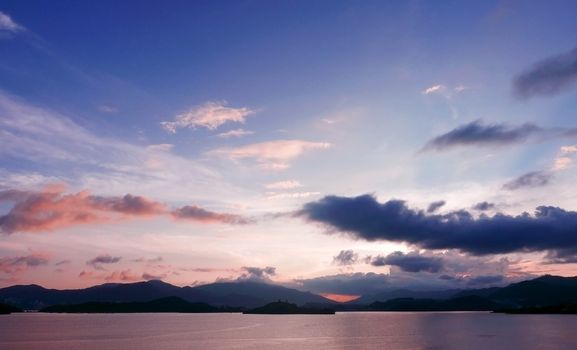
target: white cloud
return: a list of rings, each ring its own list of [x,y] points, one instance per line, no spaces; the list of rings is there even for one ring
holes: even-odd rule
[[[283,170],[290,167],[290,161],[294,160],[306,152],[312,150],[327,149],[331,147],[331,143],[321,142],[314,142],[299,140],[276,140],[266,142],[251,144],[245,146],[234,148],[222,148],[209,152],[212,154],[226,157],[232,160],[244,159],[246,158],[253,159],[258,163],[261,168],[269,170]]]
[[[97,107],[98,110],[105,113],[117,113],[118,111],[119,110],[115,107],[107,105],[101,105]]]
[[[423,90],[422,93],[427,95],[430,94],[444,91],[445,90],[445,86],[440,84],[438,85],[434,85]]]
[[[0,175],[13,174],[10,178],[3,176],[0,185],[40,186],[44,183],[57,181],[69,183],[73,188],[97,189],[100,195],[115,195],[134,192],[136,188],[147,195],[163,201],[191,201],[190,194],[194,193],[194,200],[213,200],[220,197],[233,201],[245,196],[246,190],[231,185],[216,171],[193,160],[178,156],[171,152],[172,144],[160,144],[144,146],[116,139],[102,137],[82,127],[69,118],[49,110],[31,106],[20,100],[0,92],[0,160],[13,159],[18,161],[3,162]],[[35,168],[34,173],[20,164],[34,164]],[[61,169],[67,169],[65,175]]]
[[[225,123],[230,122],[245,123],[246,117],[257,112],[246,107],[238,108],[227,107],[225,102],[207,102],[204,104],[193,107],[187,111],[176,116],[173,121],[165,121],[161,122],[162,127],[167,131],[175,134],[178,128],[189,128],[194,129],[198,127],[203,127],[213,131]]]
[[[25,29],[24,27],[14,22],[10,16],[0,11],[0,33],[4,32],[13,33],[24,31]]]
[[[264,185],[265,189],[276,190],[283,189],[283,190],[303,187],[303,186],[299,181],[293,180],[287,180],[285,181],[280,181]]]
[[[218,134],[217,136],[223,138],[238,137],[242,137],[248,135],[254,134],[254,132],[249,130],[245,130],[245,129],[240,128],[238,129],[232,130]]]
[[[565,146],[560,147],[558,154],[554,160],[553,171],[557,171],[565,169],[569,167],[573,164],[573,158],[572,154],[577,152],[577,145],[571,145]]]
[[[312,192],[308,191],[310,192],[267,192],[266,195],[267,199],[284,199],[288,198],[292,199],[299,198],[307,198],[313,196],[320,195],[320,192]]]

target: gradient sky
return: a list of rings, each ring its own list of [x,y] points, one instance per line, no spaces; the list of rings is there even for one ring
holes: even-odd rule
[[[238,279],[272,281],[318,293],[356,295],[400,287],[428,289],[484,287],[547,273],[575,276],[577,257],[577,187],[575,183],[577,151],[577,26],[575,1],[126,1],[30,1],[3,0],[0,7],[0,286],[34,283],[53,288],[76,288],[107,282],[125,282],[159,278],[178,286]]]

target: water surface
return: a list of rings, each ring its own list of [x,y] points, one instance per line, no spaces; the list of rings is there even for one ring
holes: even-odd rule
[[[0,316],[0,350],[114,350],[247,349],[364,349],[415,350],[466,349],[470,350],[523,349],[577,349],[577,315],[508,315],[484,313],[368,313],[357,312],[332,315],[253,315],[231,314],[46,314],[36,313],[5,315]]]

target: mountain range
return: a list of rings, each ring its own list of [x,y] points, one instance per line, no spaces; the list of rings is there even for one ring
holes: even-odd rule
[[[178,297],[190,303],[205,303],[215,307],[254,308],[279,300],[293,303],[299,306],[312,306],[321,307],[330,305],[340,311],[355,310],[393,310],[397,311],[418,310],[494,310],[500,308],[516,308],[539,307],[564,304],[577,304],[577,277],[563,277],[547,275],[533,279],[500,287],[480,289],[433,291],[392,290],[373,295],[363,296],[352,302],[340,304],[319,295],[273,284],[249,281],[215,283],[191,287],[179,287],[157,280],[124,284],[104,284],[82,289],[59,290],[47,289],[37,285],[18,285],[0,289],[0,303],[5,303],[24,309],[36,310],[53,305],[79,304],[90,302],[118,302],[122,303],[135,302],[143,302],[170,297]]]

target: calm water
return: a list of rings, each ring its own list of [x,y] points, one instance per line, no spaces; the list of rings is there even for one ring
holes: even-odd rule
[[[287,316],[224,314],[133,314],[99,315],[17,314],[0,317],[0,350],[7,350],[71,350],[146,349],[167,350],[192,349],[415,349],[557,349],[577,349],[577,316],[561,315],[504,315],[485,313],[338,313],[334,315],[293,315]]]

